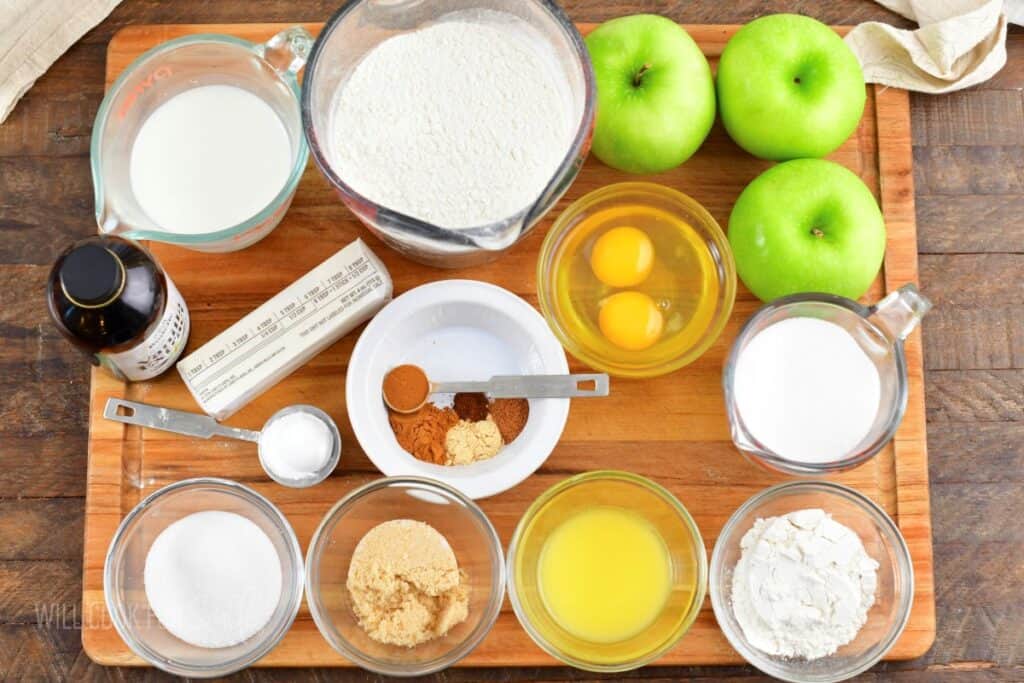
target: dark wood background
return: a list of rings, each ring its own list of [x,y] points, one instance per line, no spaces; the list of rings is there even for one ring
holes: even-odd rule
[[[958,94],[912,97],[915,177],[922,289],[937,305],[924,323],[928,432],[935,551],[938,634],[933,650],[916,661],[878,665],[862,681],[1024,681],[1024,249],[1024,30],[1010,29],[1008,65],[990,82]],[[109,669],[93,665],[81,650],[79,629],[87,425],[88,364],[57,336],[45,313],[44,286],[51,260],[69,241],[95,232],[88,153],[92,122],[103,95],[105,48],[114,31],[127,24],[280,21],[322,21],[335,9],[338,0],[128,0],[63,56],[23,99],[0,131],[0,679],[152,680],[170,677],[148,669]],[[597,21],[645,10],[690,23],[741,23],[771,11],[802,12],[834,25],[879,20],[906,26],[906,22],[867,0],[812,2],[804,0],[564,0],[569,15],[577,21]],[[452,670],[434,677],[435,681],[578,681],[594,676],[564,668],[515,670]],[[753,668],[703,668],[691,669],[646,668],[625,677],[652,680],[763,680]],[[265,681],[301,678],[370,681],[380,677],[349,670],[248,670],[235,678]]]

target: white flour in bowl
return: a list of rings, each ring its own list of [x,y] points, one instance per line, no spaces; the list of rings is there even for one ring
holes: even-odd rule
[[[868,613],[875,601],[879,563],[868,555],[858,534],[820,509],[804,509],[768,519],[758,519],[741,540],[742,555],[733,572],[731,600],[735,617],[750,645],[770,655],[811,660],[831,655],[844,645],[854,640],[866,622]]]
[[[527,208],[542,192],[570,148],[575,129],[569,83],[555,62],[555,56],[525,22],[505,13],[487,12],[501,20],[473,21],[453,19],[383,41],[367,54],[339,89],[332,115],[331,162],[340,178],[357,192],[379,205],[440,226],[454,229],[480,226],[503,220]]]

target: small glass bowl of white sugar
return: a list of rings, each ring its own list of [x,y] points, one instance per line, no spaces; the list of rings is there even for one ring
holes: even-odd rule
[[[893,648],[909,619],[914,591],[913,569],[909,550],[896,524],[878,504],[855,490],[833,482],[800,481],[773,486],[750,498],[729,518],[716,541],[710,564],[710,595],[717,622],[733,648],[752,665],[770,676],[795,683],[833,683],[854,677],[872,667]]]
[[[104,565],[104,591],[107,608],[117,633],[138,657],[168,673],[191,678],[221,677],[242,669],[267,655],[279,642],[295,620],[303,595],[303,560],[296,535],[284,515],[266,498],[240,483],[218,478],[195,478],[172,483],[147,496],[123,519],[114,536]]]

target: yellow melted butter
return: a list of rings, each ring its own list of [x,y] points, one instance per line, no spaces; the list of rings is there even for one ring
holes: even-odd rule
[[[618,508],[600,507],[582,511],[562,522],[551,534],[541,550],[538,567],[538,585],[543,602],[557,624],[577,638],[594,643],[614,643],[632,638],[651,625],[663,610],[671,592],[672,568],[668,550],[661,536],[651,524],[638,514]]]

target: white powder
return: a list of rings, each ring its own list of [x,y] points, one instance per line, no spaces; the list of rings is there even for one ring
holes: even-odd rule
[[[735,398],[739,414],[751,435],[774,452],[790,460],[808,463],[823,463],[839,460],[852,453],[871,430],[879,408],[881,394],[879,373],[873,362],[849,333],[837,324],[814,318],[791,318],[773,324],[756,334],[741,351],[735,367]]]
[[[262,431],[259,441],[260,453],[266,466],[281,478],[298,480],[310,477],[318,472],[325,466],[333,451],[333,435],[329,427],[318,417],[304,412],[292,412],[275,419]]]
[[[159,534],[148,551],[144,568],[144,584],[147,600],[158,620],[171,634],[192,645],[209,648],[229,647],[249,639],[268,623],[277,606],[282,588],[282,576],[279,558],[272,542],[259,526],[239,514],[222,511],[204,511],[189,515],[171,524]]]
[[[448,229],[475,227],[503,220],[528,207],[541,193],[570,148],[574,132],[570,87],[549,49],[525,22],[505,13],[485,12],[488,21],[449,20],[383,41],[363,58],[336,97],[332,120],[333,142],[330,158],[339,176],[355,190],[375,203]]]
[[[741,541],[742,554],[732,576],[732,603],[735,616],[750,644],[767,654],[811,660],[827,656],[854,639],[867,620],[867,614],[875,599],[878,563],[867,554],[858,535],[820,509],[806,509],[767,519],[758,519]]]

